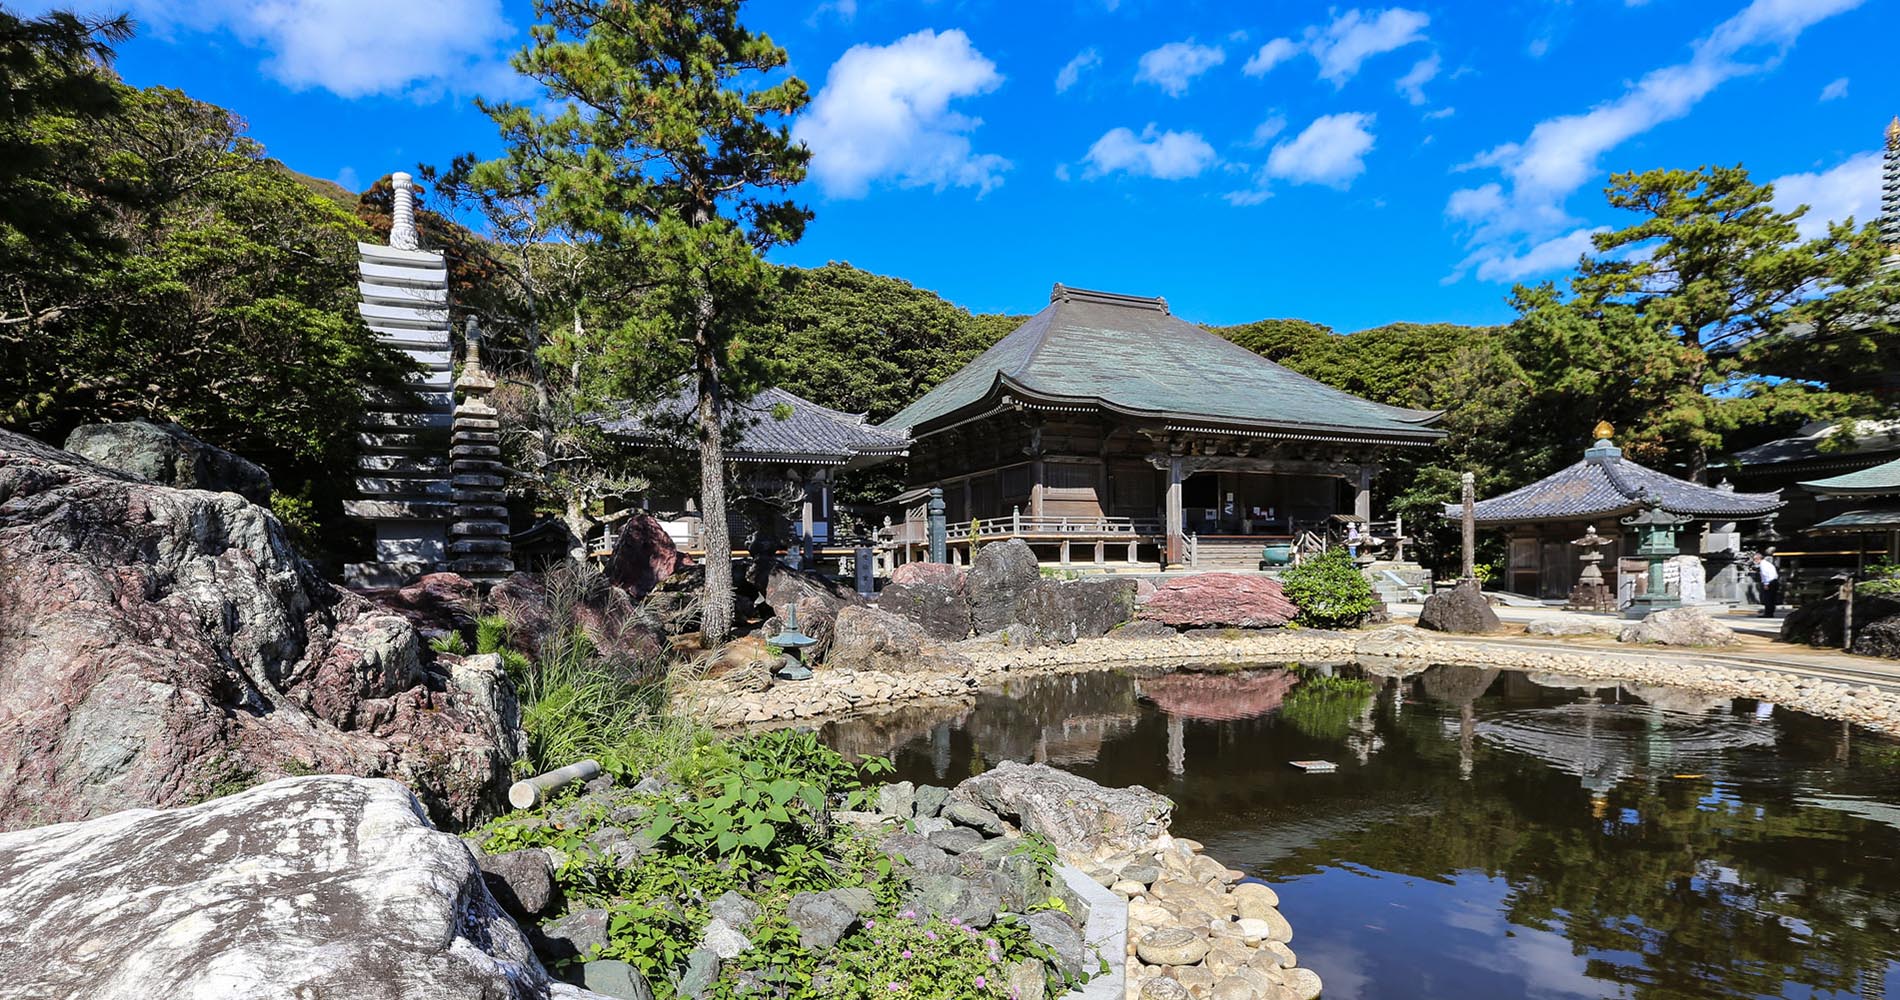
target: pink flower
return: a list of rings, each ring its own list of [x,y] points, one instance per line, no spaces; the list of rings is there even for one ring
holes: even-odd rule
[[[984,989],[987,985],[986,977],[979,975],[975,977],[974,986],[978,989]]]
[[[899,992],[903,989],[903,985],[898,982],[890,982],[887,987],[890,992]]]
[[[913,952],[907,948],[901,952],[901,957],[905,959],[909,959],[913,957]]]
[[[877,927],[875,919],[867,919],[864,926],[868,929]]]
[[[938,935],[933,931],[927,931],[927,939],[934,942],[934,941],[938,940]]]
[[[961,922],[960,918],[956,917],[952,917],[949,921],[951,925],[956,926],[961,926]]]

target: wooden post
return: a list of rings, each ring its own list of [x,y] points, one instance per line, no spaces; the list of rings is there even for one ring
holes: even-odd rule
[[[1463,506],[1462,517],[1463,579],[1475,579],[1475,478],[1472,472],[1464,472],[1461,479],[1462,504]]]
[[[1844,651],[1851,650],[1852,640],[1854,599],[1855,591],[1855,577],[1849,576],[1841,590],[1841,595],[1843,602],[1843,643],[1842,647]]]
[[[1022,531],[1021,518],[1021,510],[1020,506],[1015,506],[1012,512],[1012,524],[1011,533],[1012,537],[1021,535]]]
[[[1372,509],[1371,480],[1373,471],[1369,467],[1359,466],[1355,486],[1355,515],[1360,518],[1369,530],[1370,525]]]
[[[1168,481],[1165,505],[1165,529],[1166,541],[1162,567],[1181,562],[1183,558],[1184,514],[1182,499],[1182,482],[1184,478],[1184,459],[1179,455],[1170,457],[1168,469]]]

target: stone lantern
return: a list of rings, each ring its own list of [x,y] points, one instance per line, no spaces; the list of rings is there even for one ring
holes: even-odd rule
[[[1583,536],[1568,543],[1582,548],[1579,560],[1584,567],[1566,605],[1569,609],[1603,611],[1614,610],[1615,598],[1604,579],[1599,566],[1604,557],[1598,549],[1611,543],[1611,539],[1598,534],[1595,525],[1591,523]]]
[[[1645,593],[1635,597],[1624,617],[1639,619],[1653,612],[1681,606],[1679,598],[1667,594],[1665,580],[1665,563],[1678,553],[1676,536],[1677,528],[1693,519],[1672,514],[1663,509],[1660,500],[1646,493],[1644,510],[1636,514],[1622,519],[1622,523],[1635,531],[1639,538],[1635,554],[1648,560],[1648,585]]]
[[[798,631],[796,620],[796,601],[788,606],[782,632],[767,639],[768,644],[785,651],[784,659],[775,673],[776,677],[783,680],[806,680],[813,676],[810,668],[802,663],[800,651],[815,644],[817,640]]]

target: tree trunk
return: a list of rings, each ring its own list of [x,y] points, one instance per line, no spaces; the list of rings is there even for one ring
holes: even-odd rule
[[[568,542],[568,559],[577,566],[587,563],[588,558],[586,539],[592,527],[591,519],[586,514],[584,502],[577,496],[567,497],[563,521],[569,535]]]
[[[701,636],[702,646],[710,648],[724,641],[731,632],[734,604],[731,547],[727,514],[722,430],[723,404],[719,362],[714,343],[713,306],[710,295],[702,292],[696,311],[695,360],[698,388],[702,537],[704,552],[704,586]]]

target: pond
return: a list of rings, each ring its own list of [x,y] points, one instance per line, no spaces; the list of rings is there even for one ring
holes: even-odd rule
[[[1531,997],[1900,997],[1900,742],[1763,703],[1544,675],[1441,665],[1400,678],[1354,666],[1278,668],[1022,678],[967,705],[924,707],[828,725],[826,739],[850,753],[892,755],[900,778],[948,785],[1004,759],[1046,762],[1109,785],[1142,784],[1175,800],[1175,833],[1201,841],[1211,856],[1278,885],[1301,963],[1322,975],[1328,999]],[[1305,773],[1292,760],[1332,760],[1336,773]]]

